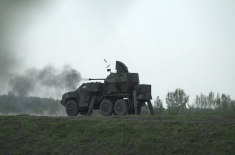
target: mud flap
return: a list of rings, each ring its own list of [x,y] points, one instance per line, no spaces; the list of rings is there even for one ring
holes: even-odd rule
[[[150,100],[147,101],[148,105],[151,115],[154,115],[153,108],[153,107]]]
[[[135,115],[137,115],[137,97],[136,92],[137,86],[134,86],[133,96],[134,100],[134,105],[135,111]]]
[[[88,111],[87,116],[90,116],[93,109],[94,104],[95,102],[96,96],[93,96],[90,103]]]

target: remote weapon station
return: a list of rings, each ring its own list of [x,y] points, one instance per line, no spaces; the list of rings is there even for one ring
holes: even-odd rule
[[[83,83],[76,91],[72,92],[65,93],[62,97],[61,104],[66,108],[66,112],[68,116],[77,116],[79,112],[82,115],[91,115],[93,109],[100,109],[100,113],[104,116],[111,116],[114,112],[114,115],[122,116],[128,114],[134,114],[139,115],[141,112],[141,107],[144,106],[146,101],[152,115],[154,115],[152,105],[150,100],[152,99],[151,92],[151,85],[139,84],[139,77],[138,73],[129,73],[128,69],[125,64],[119,61],[116,61],[116,73],[110,72],[106,79],[88,79],[91,80],[104,80],[104,83],[99,82],[95,82]],[[107,71],[111,71],[108,68]]]

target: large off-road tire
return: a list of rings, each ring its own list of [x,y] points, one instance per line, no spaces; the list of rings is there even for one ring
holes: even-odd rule
[[[113,112],[113,106],[114,108],[112,101],[108,100],[109,99],[105,99],[101,102],[100,107],[100,113],[104,116],[111,116]]]
[[[120,99],[116,101],[114,107],[114,111],[117,116],[122,116],[127,114],[128,112],[128,106],[126,102],[124,101],[126,100]]]
[[[66,105],[66,112],[68,116],[77,116],[79,111],[79,108],[77,102],[73,100],[69,100]]]

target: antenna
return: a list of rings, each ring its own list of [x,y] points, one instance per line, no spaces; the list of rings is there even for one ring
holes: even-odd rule
[[[110,67],[110,64],[109,64],[106,68]],[[107,63],[106,59],[103,60]],[[111,69],[106,70],[109,71],[111,71]]]
[[[112,71],[110,70],[112,69],[107,69],[108,72]],[[110,64],[109,64],[106,68],[110,67]],[[103,60],[107,63],[106,59]]]

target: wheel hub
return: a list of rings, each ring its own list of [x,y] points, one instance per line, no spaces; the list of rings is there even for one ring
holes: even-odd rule
[[[122,110],[122,105],[119,104],[117,107],[117,110]]]
[[[108,112],[109,108],[108,104],[104,104],[103,108],[106,112],[107,110]]]
[[[70,105],[68,108],[68,110],[72,112],[73,110],[74,112],[74,108],[75,109],[73,105]]]

